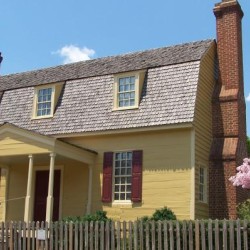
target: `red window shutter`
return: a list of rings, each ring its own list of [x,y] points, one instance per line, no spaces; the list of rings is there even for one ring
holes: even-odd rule
[[[133,151],[132,168],[132,187],[131,200],[134,202],[141,202],[142,200],[142,151],[140,150],[136,151]]]
[[[112,202],[112,180],[113,162],[113,152],[106,152],[104,153],[103,168],[103,178],[102,197],[102,202]]]

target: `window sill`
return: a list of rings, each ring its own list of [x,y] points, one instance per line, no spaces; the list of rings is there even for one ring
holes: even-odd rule
[[[51,118],[54,116],[52,115],[48,115],[44,116],[35,116],[30,119],[34,120],[41,119]]]
[[[112,204],[112,206],[117,207],[131,207],[132,209],[132,203],[133,205],[132,201],[113,201]]]
[[[127,107],[122,107],[116,108],[116,107],[111,110],[113,111],[117,111],[128,110],[137,109],[140,107],[138,106],[129,106]]]

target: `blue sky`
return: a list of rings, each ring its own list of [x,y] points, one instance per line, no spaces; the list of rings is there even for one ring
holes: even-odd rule
[[[213,7],[219,0],[181,0],[177,1],[163,0],[84,0],[23,0],[12,0],[8,1],[0,0],[1,11],[0,34],[0,50],[4,58],[0,71],[2,75],[53,66],[82,59],[95,58],[160,47],[216,37],[215,24],[215,18],[212,11]],[[248,135],[250,135],[250,40],[250,5],[249,0],[239,0],[245,15],[243,19],[243,42],[244,64],[245,94],[247,101],[247,117]]]

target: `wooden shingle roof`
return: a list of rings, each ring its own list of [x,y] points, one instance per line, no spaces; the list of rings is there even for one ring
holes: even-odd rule
[[[0,123],[8,122],[22,128],[49,135],[90,132],[145,127],[163,125],[186,123],[192,122],[194,117],[195,102],[201,58],[215,41],[207,40],[198,42],[151,50],[112,57],[98,59],[45,69],[0,77],[0,87],[4,92],[0,106]],[[115,73],[125,72],[140,69],[147,69],[146,75],[138,109],[118,111],[113,111],[113,86]],[[55,113],[53,118],[32,120],[31,117],[34,92],[34,86],[59,81],[65,81],[64,88],[58,102]]]

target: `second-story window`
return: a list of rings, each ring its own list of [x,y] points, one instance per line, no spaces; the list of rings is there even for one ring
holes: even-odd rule
[[[46,116],[51,115],[52,99],[52,88],[45,88],[43,89],[39,89],[37,95],[37,103],[36,116],[38,117],[42,116]]]
[[[123,107],[134,106],[135,104],[135,76],[131,76],[129,77],[125,77],[119,78],[119,84],[118,89],[119,87],[118,94],[118,105],[119,107]]]

